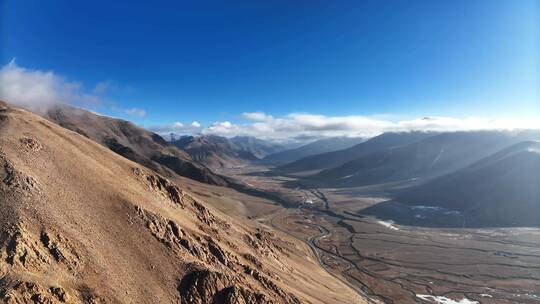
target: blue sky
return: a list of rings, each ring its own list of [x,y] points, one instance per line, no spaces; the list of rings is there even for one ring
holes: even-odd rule
[[[360,116],[411,119],[427,116],[464,117],[499,117],[520,118],[540,115],[539,78],[540,5],[538,1],[476,0],[452,1],[198,1],[187,2],[177,1],[50,1],[3,0],[2,5],[0,59],[3,66],[16,57],[16,66],[27,71],[50,71],[62,81],[77,85],[75,94],[95,97],[102,102],[86,105],[101,113],[122,117],[145,126],[161,126],[177,122],[188,124],[195,120],[203,125],[227,121],[237,125],[246,121],[245,112],[263,112],[275,118],[287,118],[292,113],[308,113],[331,117]]]

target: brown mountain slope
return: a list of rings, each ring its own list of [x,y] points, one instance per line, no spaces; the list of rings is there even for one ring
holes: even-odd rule
[[[156,134],[138,127],[130,122],[105,116],[98,115],[88,111],[66,105],[57,105],[41,114],[46,118],[64,127],[87,137],[109,148],[115,152],[131,160],[141,164],[169,178],[173,172],[180,175],[210,184],[223,185],[227,184],[225,180],[194,160],[185,152],[167,143],[163,138]]]
[[[237,219],[233,220],[159,175],[118,155],[88,139],[31,113],[0,103],[0,300],[9,303],[285,303],[363,303],[356,294],[322,270],[304,244],[252,222]]]
[[[258,159],[253,153],[234,143],[227,138],[214,135],[203,135],[199,136],[185,136],[171,143],[184,151],[185,151],[194,159],[210,168],[217,169],[225,167],[233,167],[243,165],[249,162],[257,161]]]
[[[283,145],[273,142],[267,140],[263,140],[255,137],[247,136],[236,136],[229,139],[232,142],[244,150],[249,152],[259,159],[262,159],[268,155],[282,151],[286,149]]]

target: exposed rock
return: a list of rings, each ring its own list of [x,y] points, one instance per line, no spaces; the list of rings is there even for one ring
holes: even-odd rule
[[[237,273],[238,258],[220,246],[216,241],[209,238],[203,238],[196,236],[191,237],[173,221],[137,207],[137,212],[145,222],[152,235],[167,246],[177,250],[185,250],[203,262],[217,267],[221,264],[229,269],[233,273]],[[239,299],[247,299],[248,303],[261,303],[249,301],[262,298],[249,293],[243,294],[237,290],[230,295],[230,299],[237,299],[241,302],[224,302],[225,296],[230,294],[220,291],[232,286],[232,282],[241,282],[241,276],[233,276],[222,273],[212,272],[208,270],[197,270],[184,277],[179,288],[183,297],[183,303],[243,303]],[[282,289],[268,276],[248,266],[243,266],[245,274],[249,275],[259,282],[263,289],[283,299],[283,303],[299,303],[298,299]],[[253,261],[262,269],[262,264],[251,255]],[[246,286],[245,281],[242,286]]]
[[[254,256],[251,254],[247,253],[243,255],[244,258],[259,269],[262,269],[263,267],[262,263]]]
[[[214,215],[203,205],[195,200],[192,201],[192,206],[193,206],[197,214],[198,219],[202,222],[209,226],[215,223],[216,219]]]
[[[269,304],[273,302],[267,297],[263,294],[258,293],[254,293],[244,288],[241,288],[236,286],[232,286],[222,291],[223,296],[223,303],[240,304],[248,304],[252,303],[263,304]]]
[[[215,265],[219,263],[227,267],[232,267],[236,263],[238,259],[225,250],[211,238],[203,238],[197,235],[191,235],[179,227],[174,221],[165,219],[165,218],[136,206],[137,212],[153,236],[168,247],[175,250],[181,251],[185,251],[201,260],[209,263]]]
[[[25,195],[35,194],[41,192],[41,188],[38,182],[32,177],[23,173],[15,168],[11,162],[0,152],[0,178],[3,184],[6,185],[9,190],[21,192]]]
[[[283,299],[283,303],[300,303],[300,301],[297,297],[290,293],[285,291],[281,288],[275,283],[274,283],[272,279],[268,277],[259,271],[252,268],[246,265],[245,269],[245,273],[250,275],[262,285],[264,289],[276,294],[279,298]]]
[[[247,234],[244,235],[244,242],[254,249],[258,252],[266,256],[276,256],[277,253],[276,250],[283,251],[282,249],[273,242],[271,234],[259,228],[258,227],[255,234],[253,238],[251,235]]]
[[[6,263],[11,267],[16,267],[31,271],[41,271],[46,267],[55,264],[64,265],[69,271],[73,272],[81,266],[82,262],[78,254],[68,240],[57,233],[53,233],[42,231],[40,237],[34,234],[21,223],[9,229],[6,234],[2,238],[0,245],[0,264]]]
[[[41,233],[40,239],[43,244],[48,250],[49,252],[57,262],[65,264],[69,270],[74,271],[81,266],[81,260],[78,253],[74,249],[67,238],[64,237],[57,233],[48,232],[44,230]]]
[[[157,174],[148,172],[145,170],[138,168],[133,168],[133,172],[136,177],[146,185],[149,189],[158,194],[170,200],[174,203],[184,207],[183,199],[184,197],[184,192],[171,182]]]
[[[1,258],[0,263],[6,263],[11,267],[16,267],[32,271],[40,271],[47,265],[52,263],[52,258],[47,250],[38,238],[29,233],[23,224],[18,225],[10,228],[3,237],[0,244],[0,254]]]
[[[231,228],[230,224],[218,218],[207,208],[202,204],[196,200],[189,196],[189,200],[191,201],[191,205],[196,214],[198,219],[203,223],[210,227],[217,228],[222,231],[227,231]],[[215,234],[219,234],[219,232],[214,232]]]
[[[291,303],[300,303],[298,299],[282,291],[276,286],[271,287],[275,289],[268,291],[276,293],[279,297],[270,297],[264,294],[255,292],[247,288],[237,286],[242,284],[239,280],[225,274],[212,271],[205,269],[199,269],[191,272],[182,278],[178,287],[181,298],[181,303],[186,304],[201,304],[205,303],[218,304],[250,304]]]
[[[84,304],[102,304],[109,303],[99,296],[95,294],[93,290],[92,290],[87,286],[82,286],[79,291],[80,297],[82,300]]]
[[[181,298],[181,304],[188,304],[224,303],[223,294],[219,293],[226,288],[231,286],[233,282],[230,276],[224,274],[203,269],[204,270],[195,270],[183,277],[178,287]]]
[[[27,150],[36,152],[42,149],[43,147],[39,141],[33,138],[29,137],[23,137],[19,139],[24,148]]]
[[[212,241],[208,243],[208,247],[210,251],[211,254],[221,263],[226,266],[230,265],[229,264],[228,254],[217,244]]]
[[[137,212],[153,236],[161,242],[171,248],[181,245],[185,248],[184,243],[187,247],[190,242],[185,238],[185,234],[183,230],[172,220],[168,220],[159,215],[155,214],[136,206]]]
[[[83,303],[75,297],[70,296],[64,288],[58,286],[48,287],[43,286],[37,283],[15,280],[11,280],[7,278],[2,278],[0,281],[0,300],[8,304],[31,303],[49,304],[64,303]]]

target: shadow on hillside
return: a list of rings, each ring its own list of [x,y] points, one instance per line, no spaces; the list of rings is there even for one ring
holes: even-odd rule
[[[399,225],[427,227],[462,228],[465,220],[464,216],[457,212],[435,207],[412,206],[393,201],[385,201],[359,211],[358,215],[369,216],[373,216],[385,221],[392,221]]]
[[[391,200],[385,201],[359,211],[356,216],[372,216],[384,221],[391,221],[396,224],[407,226],[438,228],[507,228],[530,227],[530,225],[520,225],[517,223],[514,225],[503,225],[497,222],[479,218],[474,215],[460,213],[460,212],[439,207],[429,206],[410,205]]]

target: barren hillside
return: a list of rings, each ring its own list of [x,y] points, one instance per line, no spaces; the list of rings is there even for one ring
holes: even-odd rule
[[[363,303],[356,293],[323,270],[305,244],[250,221],[230,218],[156,173],[119,155],[81,135],[63,128],[34,114],[0,102],[0,299],[9,303],[217,303]]]
[[[250,150],[243,147],[224,137],[213,135],[204,135],[200,136],[185,136],[174,142],[173,143],[175,146],[185,151],[195,160],[207,166],[207,167],[215,169],[245,165],[247,163],[257,161],[258,159]]]
[[[129,159],[145,166],[167,177],[177,174],[206,183],[218,185],[226,185],[227,183],[223,178],[213,173],[203,165],[194,160],[185,152],[169,144],[159,135],[138,127],[130,122],[93,113],[86,110],[66,105],[57,105],[40,114],[46,118],[64,127],[91,139],[107,147],[113,151]]]

